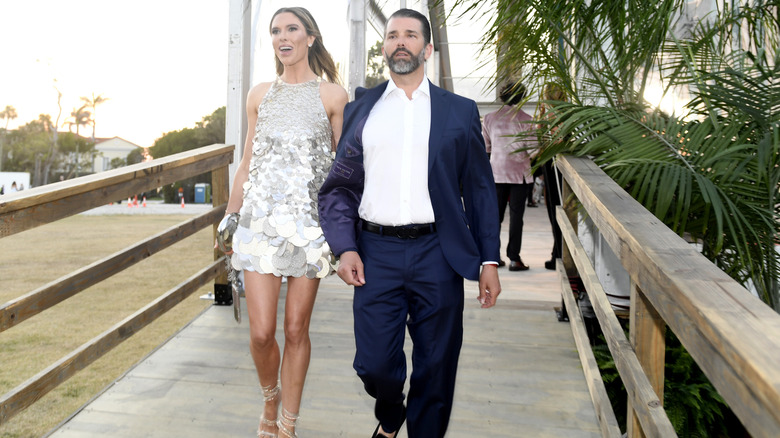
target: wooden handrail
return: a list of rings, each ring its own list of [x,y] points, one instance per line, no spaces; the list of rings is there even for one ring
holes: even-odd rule
[[[225,208],[224,204],[193,219],[177,225],[128,247],[49,283],[33,291],[0,306],[0,332],[12,327],[33,316],[120,272],[220,220],[224,214]]]
[[[219,259],[174,288],[103,333],[89,341],[12,390],[0,397],[0,424],[4,424],[8,419],[29,406],[72,376],[107,353],[116,346],[159,317],[225,270],[225,259]]]
[[[229,193],[229,176],[228,165],[232,162],[234,146],[212,145],[151,161],[7,195],[0,198],[0,238],[67,217],[142,192],[211,171],[215,208],[201,215],[164,231],[54,281],[0,307],[0,332],[12,327],[99,282],[209,226],[215,229],[219,220],[224,214]],[[0,397],[0,425],[81,370],[163,314],[208,282],[214,280],[216,285],[226,286],[225,257],[214,251],[214,262],[129,317],[59,360],[12,390]]]
[[[676,335],[753,437],[776,436],[780,426],[780,315],[723,272],[646,210],[590,160],[563,156],[558,159],[558,168],[574,194],[629,274],[635,286],[634,295],[639,295],[647,306],[661,318]]]
[[[124,199],[139,193],[173,183],[180,180],[227,166],[232,161],[234,147],[218,144],[180,153],[159,159],[61,182],[9,194],[0,198],[0,238],[4,237],[103,205],[115,200]]]

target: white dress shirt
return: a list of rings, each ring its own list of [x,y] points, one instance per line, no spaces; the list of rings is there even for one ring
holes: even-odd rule
[[[362,133],[365,175],[364,191],[358,214],[362,219],[382,225],[391,226],[430,223],[434,222],[434,214],[428,190],[428,156],[431,115],[430,88],[428,79],[424,78],[420,85],[412,94],[411,101],[391,78],[386,89],[371,111]]]

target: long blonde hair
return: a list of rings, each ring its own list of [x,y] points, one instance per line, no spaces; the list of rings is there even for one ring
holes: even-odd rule
[[[310,12],[306,9],[302,7],[288,7],[282,8],[275,12],[271,19],[271,24],[276,16],[282,13],[292,13],[301,21],[308,36],[314,36],[315,40],[308,52],[308,62],[310,67],[315,74],[320,77],[325,76],[328,81],[332,83],[341,84],[340,78],[331,55],[325,48],[321,34],[317,24]],[[276,71],[278,75],[282,75],[284,71],[284,66],[279,59],[275,56]]]

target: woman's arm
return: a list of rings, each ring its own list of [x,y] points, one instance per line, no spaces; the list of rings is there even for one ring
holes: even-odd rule
[[[239,212],[243,202],[243,185],[248,180],[249,166],[251,162],[252,154],[252,142],[255,132],[255,128],[258,115],[257,113],[260,103],[270,87],[271,83],[261,83],[252,88],[249,92],[247,98],[246,110],[247,114],[247,133],[244,148],[244,152],[235,174],[231,191],[226,210],[226,214],[235,213]]]

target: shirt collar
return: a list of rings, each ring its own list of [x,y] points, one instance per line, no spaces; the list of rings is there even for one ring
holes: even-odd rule
[[[412,94],[413,98],[417,91],[429,97],[430,99],[430,83],[426,75],[418,86]],[[402,94],[404,92],[397,86],[392,78],[390,78],[387,86],[382,96],[381,95],[381,100],[386,99],[391,93],[395,92],[399,89]]]

